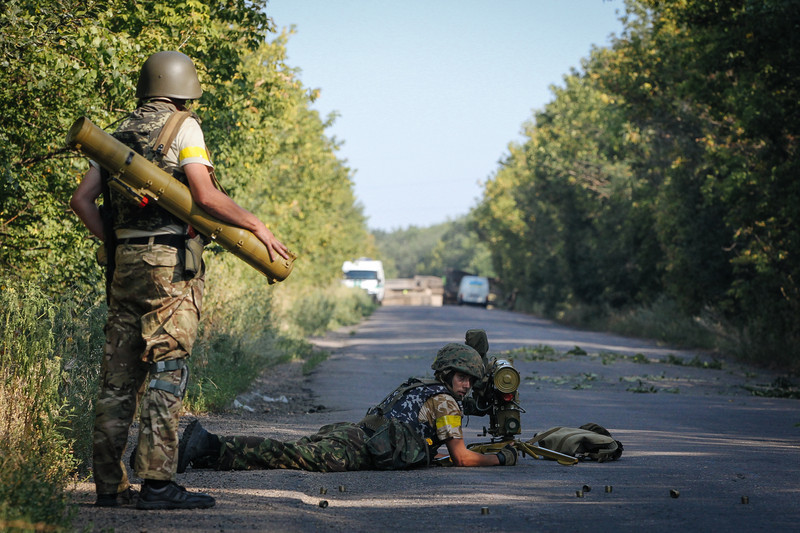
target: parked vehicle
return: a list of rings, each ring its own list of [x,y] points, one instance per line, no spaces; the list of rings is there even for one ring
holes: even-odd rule
[[[481,305],[485,307],[488,305],[489,291],[489,282],[488,278],[481,276],[476,276],[468,275],[461,278],[457,296],[458,305],[467,304]]]
[[[454,305],[458,303],[458,292],[462,278],[467,275],[473,275],[473,273],[461,270],[451,268],[447,268],[445,272],[443,302],[444,305]]]
[[[366,291],[372,297],[375,302],[379,304],[383,301],[385,292],[385,279],[382,261],[368,258],[360,258],[354,261],[345,261],[342,266],[344,277],[343,284],[346,286],[360,288]]]

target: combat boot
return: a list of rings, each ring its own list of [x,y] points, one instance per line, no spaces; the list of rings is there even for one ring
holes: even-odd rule
[[[174,482],[170,482],[162,488],[156,488],[146,483],[143,485],[136,505],[137,509],[146,510],[196,509],[199,508],[209,508],[215,506],[215,499],[207,494],[197,492],[195,493],[187,491],[184,487],[178,485]]]
[[[135,503],[139,492],[130,487],[119,493],[109,494],[98,494],[95,506],[104,507],[114,507],[122,505],[129,505]]]
[[[196,468],[202,467],[209,468],[213,463],[217,461],[219,453],[219,443],[218,439],[203,428],[200,424],[198,420],[193,420],[185,429],[180,439],[178,456],[177,473],[184,473],[190,464]]]

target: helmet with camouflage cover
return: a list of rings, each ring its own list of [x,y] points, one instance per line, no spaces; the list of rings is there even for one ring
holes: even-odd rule
[[[449,343],[439,350],[431,367],[434,371],[437,378],[440,378],[450,372],[458,371],[473,377],[477,380],[482,379],[484,372],[484,365],[481,356],[476,350],[466,345],[457,343]]]
[[[151,55],[143,64],[137,86],[136,97],[140,99],[159,96],[185,100],[196,99],[202,95],[202,91],[194,64],[188,56],[178,51],[162,51]]]

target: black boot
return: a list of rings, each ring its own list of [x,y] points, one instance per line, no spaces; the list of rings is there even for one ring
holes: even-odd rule
[[[177,473],[184,473],[190,464],[196,468],[211,468],[218,459],[220,448],[220,444],[218,438],[214,435],[206,431],[200,424],[198,420],[193,420],[185,429],[179,441],[179,447]]]
[[[215,499],[207,494],[197,492],[196,494],[188,491],[183,487],[178,485],[174,482],[169,482],[164,486],[160,488],[154,488],[154,486],[146,481],[141,490],[137,503],[137,508],[144,510],[196,509],[197,508],[209,508],[215,506]]]
[[[98,494],[95,506],[104,507],[114,507],[122,505],[129,505],[135,503],[139,492],[130,487],[119,493],[109,494]]]

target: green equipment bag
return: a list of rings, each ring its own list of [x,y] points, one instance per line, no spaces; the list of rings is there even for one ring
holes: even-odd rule
[[[584,460],[594,460],[598,462],[603,462],[617,459],[621,456],[623,449],[622,443],[614,439],[604,427],[594,423],[588,423],[579,428],[563,427],[551,428],[552,433],[538,441],[539,446]]]
[[[430,465],[428,446],[424,438],[415,431],[409,425],[394,419],[386,419],[376,430],[372,436],[368,439],[366,445],[376,468],[380,470],[396,470]]]

